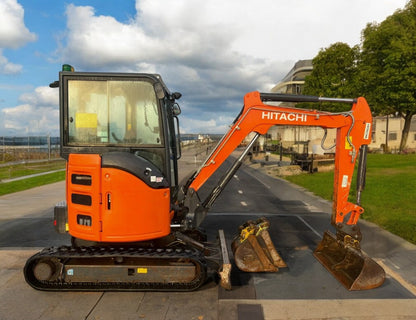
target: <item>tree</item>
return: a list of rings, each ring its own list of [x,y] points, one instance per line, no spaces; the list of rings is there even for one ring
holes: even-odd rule
[[[313,65],[313,69],[310,75],[306,77],[303,93],[307,95],[311,95],[344,98],[356,97],[356,91],[355,80],[357,73],[357,61],[359,54],[359,46],[351,47],[345,43],[338,42],[325,49],[321,49],[317,56],[312,61]],[[346,104],[335,104],[322,104],[321,109],[332,111],[341,111],[346,108]]]
[[[400,152],[405,149],[411,122],[412,116],[416,114],[416,0],[410,0],[404,9],[397,11],[380,23],[369,23],[362,33],[362,48],[358,67],[360,72],[361,93],[366,97],[377,113],[384,114],[398,113],[405,119],[400,146]]]

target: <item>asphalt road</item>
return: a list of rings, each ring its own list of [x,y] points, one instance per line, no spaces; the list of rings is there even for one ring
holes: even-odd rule
[[[294,187],[283,180],[278,180],[267,177],[259,171],[246,166],[235,175],[227,190],[213,207],[211,216],[204,224],[208,230],[224,228],[231,242],[236,230],[235,226],[251,218],[266,216],[271,222],[270,234],[279,252],[288,265],[288,269],[281,269],[278,274],[252,274],[247,284],[254,287],[254,296],[258,299],[380,299],[398,298],[405,299],[416,297],[394,279],[389,276],[381,287],[374,290],[355,292],[348,291],[329,274],[311,254],[322,238],[324,231],[329,229],[334,232],[330,224],[330,216],[331,204],[318,198],[308,195],[302,190]],[[387,252],[377,252],[372,248],[380,241],[375,234],[379,228],[370,225],[362,226],[364,237],[363,248],[375,259],[381,261],[387,257]],[[223,298],[233,298],[235,291],[223,293]],[[247,278],[246,273],[236,271],[240,278]],[[238,277],[234,276],[237,284]]]
[[[416,283],[414,268],[416,261],[416,247],[370,224],[362,224],[364,251],[386,267],[387,279],[381,287],[373,290],[357,292],[349,292],[330,275],[312,256],[312,252],[320,240],[323,232],[329,228],[330,204],[305,192],[282,180],[273,178],[265,174],[255,166],[243,165],[220,196],[202,225],[211,240],[215,240],[218,228],[224,228],[229,245],[239,225],[249,219],[266,216],[271,222],[270,234],[275,245],[288,266],[277,273],[248,274],[239,271],[234,267],[232,275],[233,291],[225,291],[212,280],[195,293],[160,293],[150,292],[122,293],[112,292],[56,293],[35,291],[24,282],[22,269],[27,258],[44,247],[69,244],[69,236],[55,234],[52,224],[53,205],[64,198],[64,183],[59,183],[5,196],[0,197],[0,319],[221,319],[399,319],[416,319]],[[184,153],[181,166],[182,173],[194,170],[201,158],[192,150]],[[219,171],[201,192],[202,199],[221,173]]]

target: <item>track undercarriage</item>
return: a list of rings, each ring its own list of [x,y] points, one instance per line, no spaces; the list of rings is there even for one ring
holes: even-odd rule
[[[220,229],[217,243],[206,242],[206,236],[202,232],[195,230],[188,232],[175,232],[166,237],[148,242],[115,244],[87,242],[73,237],[72,246],[66,246],[46,248],[28,259],[24,268],[24,275],[27,282],[35,289],[49,291],[192,291],[198,289],[208,278],[217,274],[219,278],[220,285],[226,289],[231,289],[230,275],[231,267],[224,231]],[[286,266],[276,251],[268,233],[269,222],[263,218],[255,222],[251,221],[239,227],[240,233],[234,240],[231,246],[234,253],[234,262],[240,270],[247,272],[277,272],[279,268]]]
[[[219,252],[213,247],[204,246],[205,252],[197,249],[191,245],[180,243],[170,243],[169,246],[153,247],[128,244],[85,246],[66,246],[47,248],[31,257],[27,262],[24,269],[24,274],[27,281],[34,289],[52,291],[191,291],[200,287],[207,279],[210,267],[215,266],[219,259]]]

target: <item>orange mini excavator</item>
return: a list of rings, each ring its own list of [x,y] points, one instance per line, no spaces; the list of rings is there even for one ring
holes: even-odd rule
[[[243,108],[227,132],[201,166],[182,185],[178,180],[178,160],[181,155],[178,122],[180,93],[169,91],[159,75],[154,74],[74,72],[72,66],[64,65],[58,81],[52,83],[50,87],[59,87],[60,99],[61,156],[67,161],[66,180],[66,199],[55,207],[55,226],[58,231],[72,235],[72,245],[47,248],[28,259],[24,269],[25,280],[35,289],[56,291],[151,290],[195,290],[205,282],[210,271],[215,270],[221,275],[221,285],[230,289],[230,264],[224,233],[220,229],[218,244],[208,243],[205,234],[198,229],[215,200],[238,169],[259,136],[266,133],[272,125],[308,126],[337,129],[332,222],[337,234],[326,232],[313,255],[349,290],[370,289],[381,285],[385,277],[384,270],[360,250],[361,235],[357,222],[363,211],[359,201],[364,182],[367,145],[371,142],[372,117],[365,98],[344,99],[252,92],[245,95]],[[265,218],[243,224],[232,246],[235,263],[242,271],[273,272],[286,265],[275,249],[267,230],[269,223]],[[205,199],[200,199],[198,192],[208,179],[251,132],[255,133],[251,141]],[[352,105],[351,111],[335,113],[279,106],[279,102],[323,102],[344,103]],[[348,201],[353,171],[358,158],[357,205]]]

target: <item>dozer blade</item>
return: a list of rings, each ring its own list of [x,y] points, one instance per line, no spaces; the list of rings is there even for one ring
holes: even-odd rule
[[[383,284],[385,277],[385,272],[383,268],[360,250],[350,245],[345,245],[341,240],[337,240],[336,236],[326,230],[322,240],[314,252],[314,255],[321,264],[339,281],[349,290],[366,290],[378,287]]]
[[[221,230],[219,230],[219,236],[221,251],[222,260],[222,264],[219,272],[220,278],[220,286],[227,290],[231,290],[231,282],[230,278],[231,268],[231,264],[229,258],[227,246],[225,238],[224,232],[221,228]]]
[[[250,221],[241,226],[240,227],[240,235],[232,242],[232,248],[236,265],[241,270],[247,272],[277,272],[279,268],[282,268],[287,266],[276,250],[272,242],[269,234],[267,230],[270,224],[268,220],[262,218],[254,222]]]

